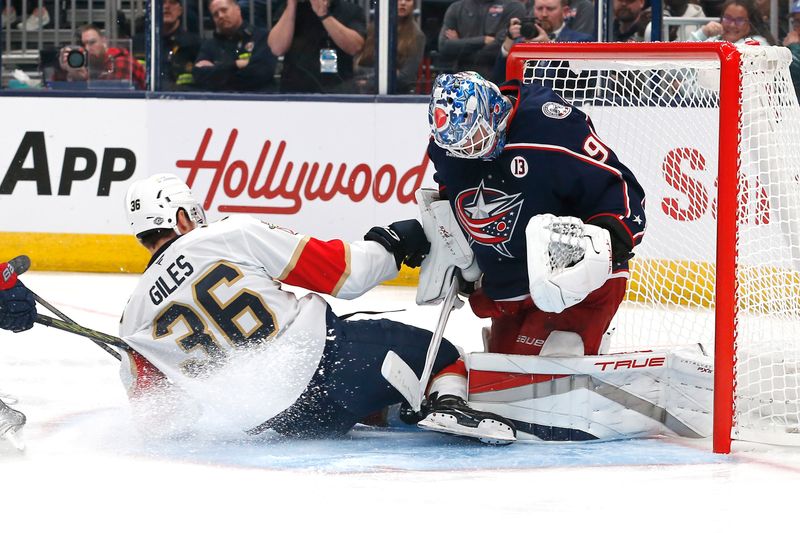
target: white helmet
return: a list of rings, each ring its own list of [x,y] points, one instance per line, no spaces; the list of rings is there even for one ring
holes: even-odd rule
[[[194,223],[201,224],[206,224],[206,217],[203,208],[194,198],[188,186],[174,174],[154,174],[146,179],[135,182],[128,189],[125,202],[128,222],[134,235],[138,237],[144,232],[157,229],[172,229],[179,233],[177,226],[177,213],[179,208],[183,208]]]

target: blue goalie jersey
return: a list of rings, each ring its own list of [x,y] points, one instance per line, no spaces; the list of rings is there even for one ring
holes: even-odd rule
[[[621,274],[627,271],[631,251],[642,239],[645,228],[644,191],[630,170],[620,162],[615,153],[599,139],[587,115],[564,101],[550,89],[539,85],[522,85],[512,80],[499,88],[514,102],[507,128],[506,144],[499,157],[492,160],[456,158],[430,140],[428,151],[436,170],[434,178],[449,201],[484,274],[483,288],[487,296],[495,300],[518,299],[528,295],[525,228],[532,216],[548,213],[558,216],[573,216],[610,230],[614,254],[614,271]]]

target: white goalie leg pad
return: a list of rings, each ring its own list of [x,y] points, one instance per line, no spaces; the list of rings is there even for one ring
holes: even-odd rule
[[[582,357],[536,357],[499,354],[477,353],[464,356],[472,379],[482,372],[493,372],[498,381],[496,387],[483,387],[484,391],[469,394],[469,403],[476,409],[494,412],[511,420],[516,426],[518,438],[522,440],[610,440],[663,434],[697,438],[710,436],[712,430],[713,376],[713,363],[697,344],[668,350]],[[524,374],[550,376],[548,380],[532,379],[527,382],[518,378]],[[503,379],[513,373],[517,379],[513,386],[503,386]]]
[[[422,225],[426,236],[432,247],[422,263],[416,297],[417,305],[436,304],[442,301],[457,267],[460,271],[464,280],[472,282],[479,278],[480,272],[471,249],[453,213],[448,200],[438,200],[438,192],[431,189],[417,189],[416,198],[420,208]]]
[[[602,286],[611,274],[612,260],[610,233],[603,228],[589,224],[583,224],[579,219],[572,217],[556,217],[550,214],[533,216],[526,228],[527,259],[530,293],[535,304],[541,311],[557,313],[582,301],[589,294]]]
[[[583,356],[585,353],[583,340],[579,334],[572,332],[554,330],[550,333],[542,346],[539,355],[544,356],[564,357],[565,356]]]

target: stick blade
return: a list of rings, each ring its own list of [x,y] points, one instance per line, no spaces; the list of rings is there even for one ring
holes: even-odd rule
[[[397,389],[411,406],[415,412],[419,412],[421,408],[420,381],[414,372],[406,362],[395,352],[390,350],[387,354],[383,362],[381,369],[381,373],[390,384]]]

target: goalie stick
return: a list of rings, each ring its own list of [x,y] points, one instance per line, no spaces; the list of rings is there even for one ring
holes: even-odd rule
[[[387,353],[381,368],[381,372],[385,379],[401,393],[415,412],[420,412],[425,393],[432,371],[436,356],[440,347],[445,327],[450,314],[454,308],[460,307],[464,304],[458,297],[458,288],[459,284],[457,276],[453,276],[450,286],[443,302],[438,322],[427,351],[424,369],[421,378],[417,379],[416,375],[410,367],[398,354],[391,350]]]

